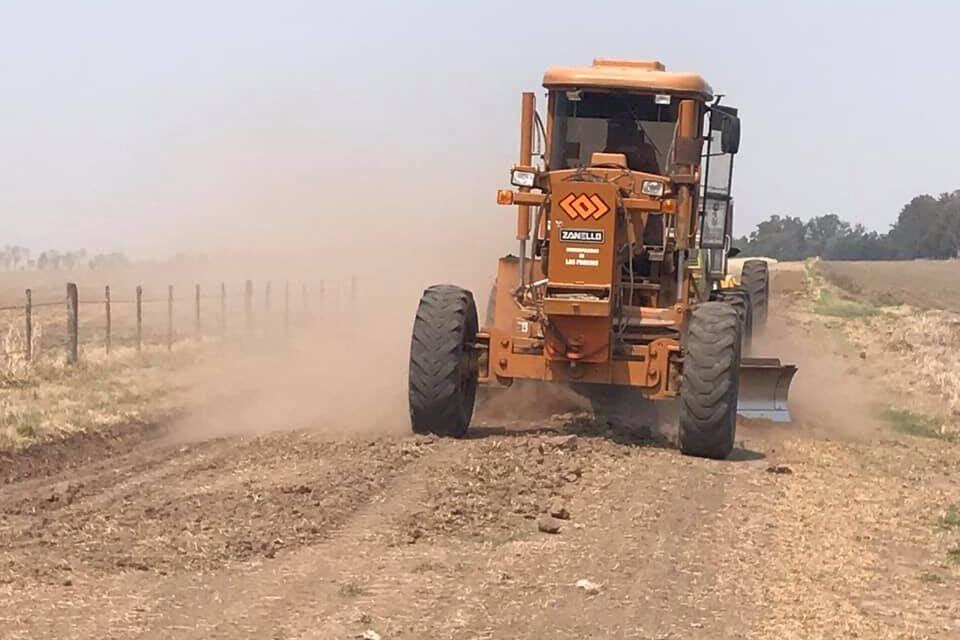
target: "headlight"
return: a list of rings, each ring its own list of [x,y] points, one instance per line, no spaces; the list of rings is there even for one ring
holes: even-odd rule
[[[536,173],[532,172],[515,169],[511,171],[511,184],[520,187],[533,187]]]
[[[664,183],[657,181],[642,181],[641,192],[646,195],[657,197],[663,196],[664,192]]]

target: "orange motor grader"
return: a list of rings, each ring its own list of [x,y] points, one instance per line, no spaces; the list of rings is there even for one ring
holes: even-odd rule
[[[728,259],[737,253],[731,246],[733,206],[731,196],[733,161],[741,140],[738,110],[725,105],[699,74],[669,72],[657,61],[596,59],[591,66],[550,68],[543,77],[547,95],[545,119],[536,112],[534,93],[523,93],[519,161],[510,172],[513,189],[499,190],[497,203],[517,206],[518,255],[501,258],[484,327],[480,327],[473,293],[453,285],[434,285],[424,291],[415,318],[410,352],[409,399],[413,431],[462,436],[470,425],[479,383],[509,385],[516,379],[566,383],[591,399],[595,406],[638,416],[648,400],[674,400],[679,423],[678,445],[684,454],[725,459],[733,448],[737,412],[752,417],[789,421],[786,393],[796,368],[773,358],[747,358],[752,333],[763,331],[767,316],[769,277],[766,261],[745,261],[739,286],[727,274]]]

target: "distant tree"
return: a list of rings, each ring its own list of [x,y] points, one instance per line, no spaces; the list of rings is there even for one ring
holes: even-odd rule
[[[935,244],[938,253],[945,257],[955,257],[960,256],[960,190],[955,192],[942,194],[938,200],[939,214],[936,225],[933,231],[933,236],[937,239]]]
[[[863,225],[857,224],[848,233],[834,237],[828,241],[823,252],[817,254],[828,260],[876,260],[893,259],[898,256],[887,236],[874,231],[868,231]]]
[[[62,260],[61,254],[55,250],[48,250],[41,253],[37,260],[37,268],[41,270],[58,270],[61,268]]]
[[[834,260],[912,259],[920,258],[941,259],[960,256],[960,190],[942,194],[937,198],[927,195],[917,196],[904,206],[888,233],[869,231],[861,225],[852,226],[834,213],[812,218],[805,223],[798,218],[775,215],[760,223],[750,235],[736,241],[744,256],[767,256],[784,260],[793,260],[816,256]]]
[[[898,256],[907,259],[919,257],[931,257],[938,252],[939,241],[934,234],[936,228],[940,222],[941,212],[937,200],[928,195],[922,195],[914,198],[902,209],[896,222],[890,232],[890,239],[897,252]]]
[[[131,262],[124,253],[114,252],[115,253],[93,255],[88,264],[91,270],[117,270],[126,268],[130,266]]]
[[[823,255],[830,243],[850,235],[851,229],[850,223],[842,220],[835,214],[829,214],[812,218],[805,224],[804,241],[804,252],[807,256],[816,255]]]
[[[739,247],[745,256],[764,256],[777,257],[784,260],[795,260],[805,258],[805,225],[800,218],[786,216],[772,215],[769,219],[758,224],[756,229],[751,233],[745,246]]]
[[[30,251],[26,247],[14,246],[11,249],[11,256],[12,268],[16,270],[20,269],[22,263],[26,263],[29,259]]]

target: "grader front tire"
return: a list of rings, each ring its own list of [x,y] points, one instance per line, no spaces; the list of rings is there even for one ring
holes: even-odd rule
[[[684,355],[683,372],[680,391],[679,448],[686,455],[715,459],[726,459],[734,446],[741,352],[741,321],[735,309],[726,302],[705,302],[692,310],[683,345]]]
[[[477,308],[472,293],[454,285],[434,285],[424,291],[416,314],[411,341],[409,379],[409,404],[412,430],[417,433],[429,433],[462,437],[466,432],[472,417],[478,388],[478,372],[477,353],[474,348],[478,326]]]

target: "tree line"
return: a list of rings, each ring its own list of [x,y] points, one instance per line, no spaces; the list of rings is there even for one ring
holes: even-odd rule
[[[734,242],[742,256],[769,257],[781,260],[799,260],[817,256],[830,260],[944,259],[957,257],[960,252],[960,190],[942,194],[937,198],[927,195],[917,196],[904,206],[895,222],[886,233],[869,230],[860,224],[852,225],[835,214],[827,214],[804,221],[798,217],[774,215],[759,224],[752,233]]]
[[[0,271],[31,271],[35,270],[48,271],[66,270],[71,271],[86,268],[93,270],[114,269],[128,267],[132,261],[124,254],[117,252],[88,255],[87,249],[81,249],[68,251],[54,250],[43,250],[35,256],[29,248],[16,245],[6,245],[0,248]]]

